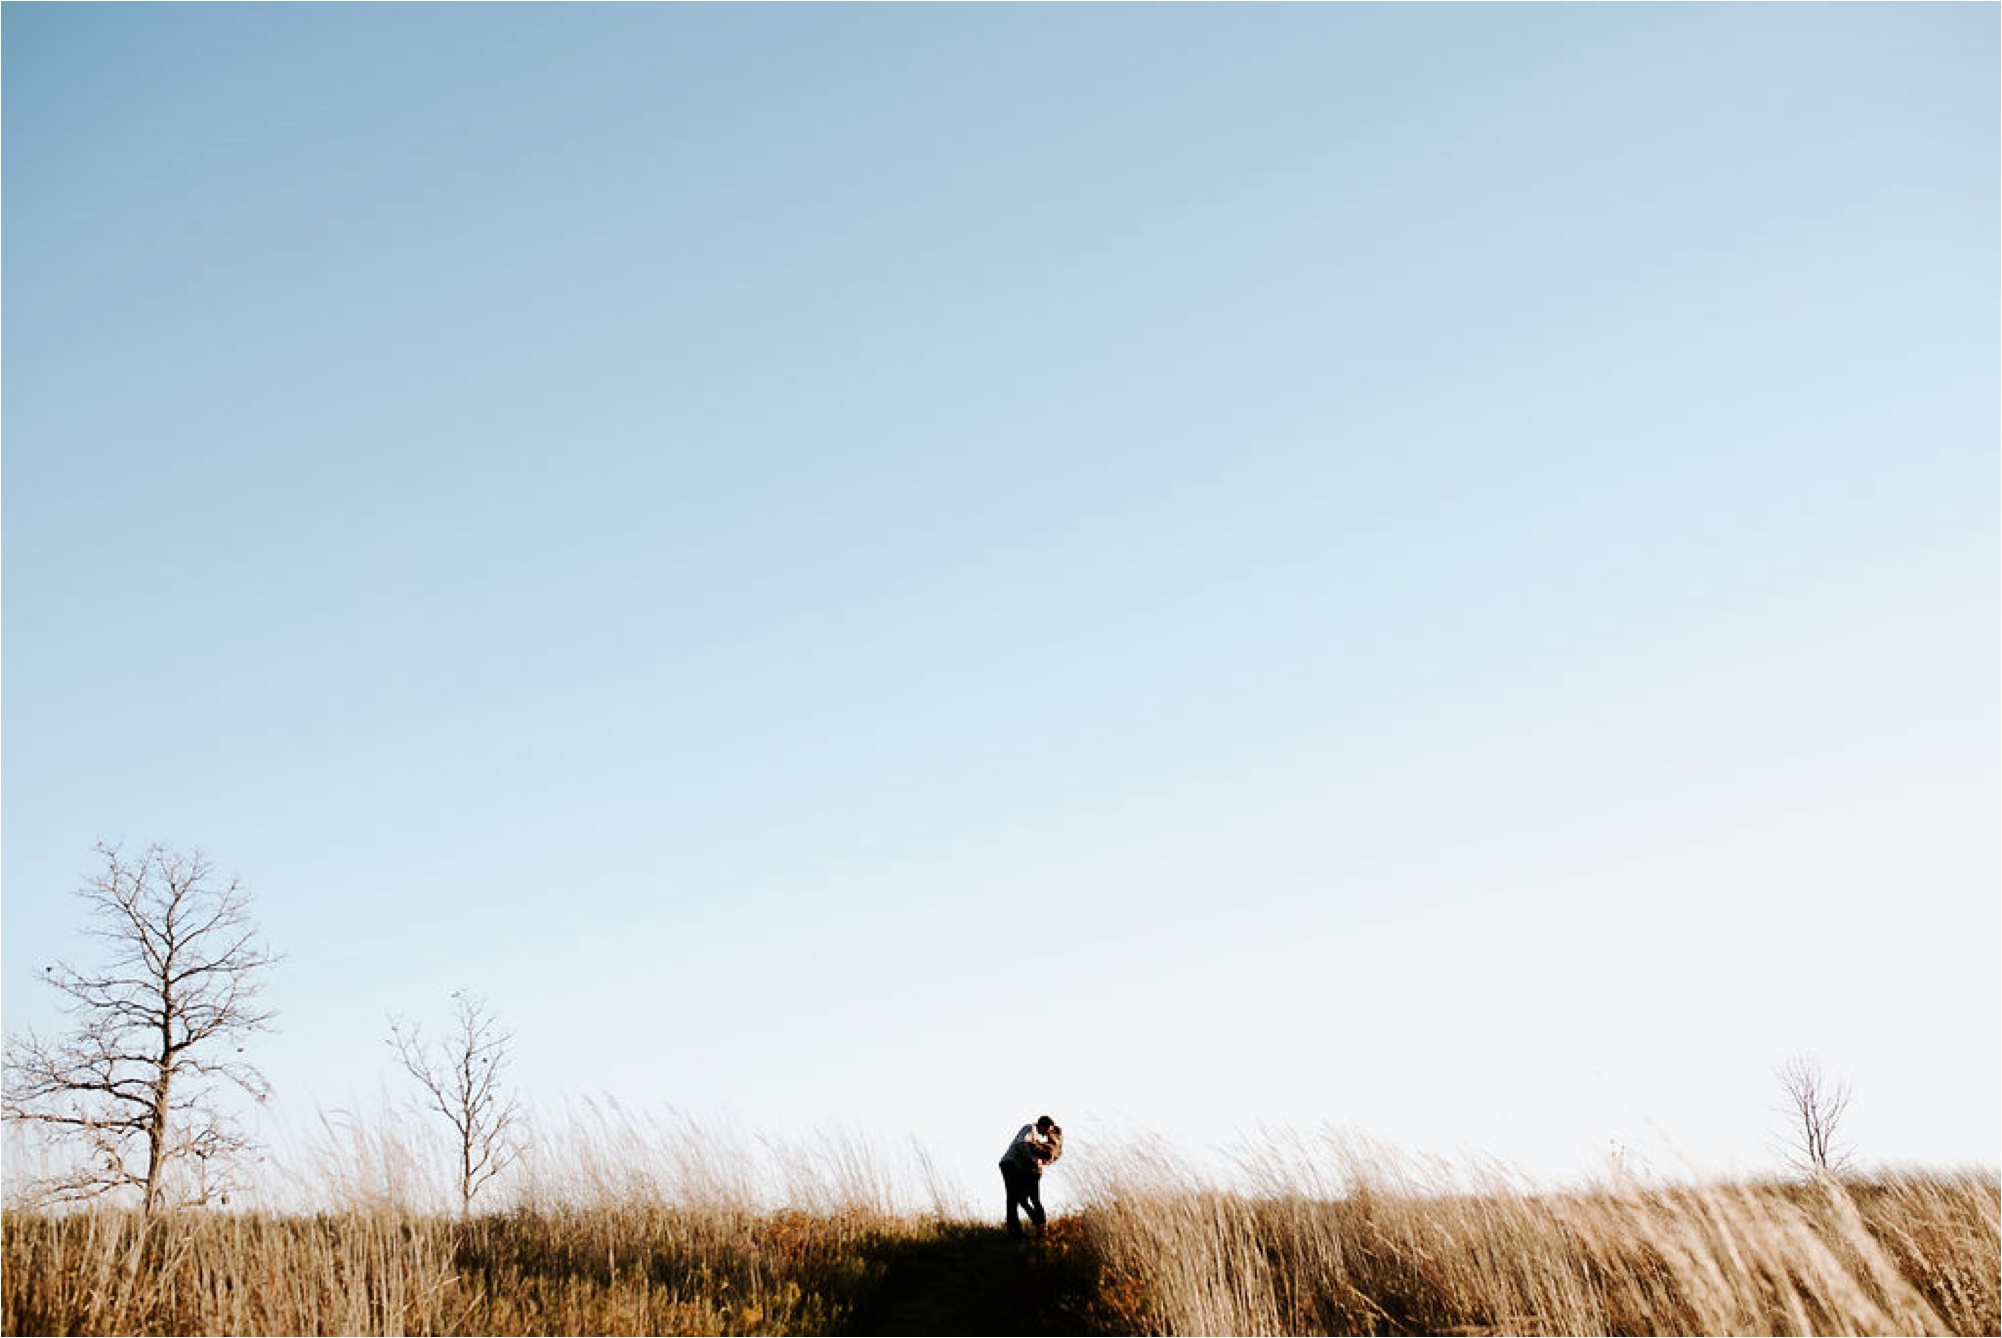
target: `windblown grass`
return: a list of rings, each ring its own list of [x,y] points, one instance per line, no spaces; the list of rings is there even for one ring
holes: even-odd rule
[[[445,1208],[451,1193],[421,1135],[394,1123],[330,1118],[287,1175],[264,1186],[270,1203],[318,1205],[318,1211],[179,1212],[146,1220],[135,1212],[106,1209],[67,1214],[8,1211],[0,1228],[0,1327],[8,1333],[705,1334],[838,1332],[883,1276],[889,1254],[941,1234],[942,1199],[918,1211],[923,1195],[946,1193],[920,1151],[900,1159],[839,1134],[796,1146],[766,1139],[748,1145],[679,1117],[650,1122],[590,1107],[531,1149],[495,1210],[461,1221]]]
[[[881,1272],[883,1248],[934,1227],[883,1219],[691,1212],[665,1207],[610,1206],[583,1211],[519,1212],[462,1222],[375,1212],[300,1218],[184,1214],[147,1223],[132,1212],[99,1212],[60,1217],[6,1218],[4,1327],[8,1333],[474,1334],[659,1334],[824,1333],[837,1331]]]
[[[881,1332],[1324,1333],[1995,1333],[2002,1327],[2002,1191],[1993,1172],[1683,1186],[1619,1182],[1567,1193],[1535,1189],[1497,1173],[1474,1185],[1369,1150],[1277,1139],[1240,1157],[1228,1182],[1206,1178],[1161,1150],[1071,1154],[1063,1168],[1081,1182],[1083,1206],[1026,1251],[966,1219],[924,1159],[844,1137],[807,1144],[733,1143],[693,1127],[600,1119],[566,1143],[544,1141],[494,1211],[462,1221],[437,1210],[415,1157],[389,1133],[332,1125],[318,1170],[321,1211],[136,1213],[110,1209],[64,1214],[9,1211],[0,1222],[0,1327],[8,1333],[799,1333]]]
[[[2002,1326],[2002,1191],[1993,1173],[1679,1186],[1617,1184],[1582,1192],[1536,1193],[1495,1174],[1474,1193],[1438,1188],[1407,1163],[1336,1147],[1334,1167],[1302,1171],[1297,1158],[1252,1159],[1251,1191],[1219,1189],[1160,1156],[1130,1152],[1119,1164],[1095,1168],[1092,1200],[1071,1228],[1099,1268],[1100,1323],[1110,1331],[1158,1333],[1988,1334]]]

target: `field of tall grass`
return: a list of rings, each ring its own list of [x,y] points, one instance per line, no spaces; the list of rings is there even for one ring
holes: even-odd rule
[[[1273,1138],[1214,1175],[1158,1148],[1074,1151],[1063,1163],[1076,1204],[1040,1241],[1014,1242],[960,1201],[920,1153],[841,1137],[804,1145],[729,1143],[688,1124],[658,1127],[603,1120],[538,1149],[503,1195],[465,1221],[440,1208],[417,1153],[392,1134],[330,1124],[310,1166],[317,1206],[185,1210],[151,1218],[111,1208],[57,1214],[10,1207],[0,1229],[0,1325],[7,1333],[708,1334],[767,1333],[1994,1333],[2002,1330],[2002,1192],[1994,1171],[1702,1184],[1610,1180],[1586,1189],[1538,1189],[1497,1172],[1471,1181],[1332,1139]]]
[[[1325,1160],[1265,1147],[1248,1157],[1249,1188],[1217,1188],[1161,1155],[1130,1154],[1094,1171],[1091,1197],[1078,1222],[1107,1328],[1145,1333],[1985,1334],[2002,1326],[2002,1190],[1993,1172],[1688,1185],[1613,1182],[1585,1190],[1541,1192],[1494,1171],[1472,1193],[1385,1153],[1337,1146]]]

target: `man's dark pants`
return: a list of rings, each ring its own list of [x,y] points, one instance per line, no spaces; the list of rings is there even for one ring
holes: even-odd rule
[[[1040,1235],[1046,1220],[1045,1211],[1040,1199],[1040,1171],[1023,1169],[1004,1161],[1000,1166],[1007,1193],[1007,1230],[1012,1235],[1022,1235],[1017,1209],[1025,1209]]]

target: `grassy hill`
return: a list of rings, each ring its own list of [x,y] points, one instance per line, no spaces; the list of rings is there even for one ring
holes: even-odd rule
[[[134,1213],[8,1214],[0,1224],[0,1325],[7,1333],[970,1334],[1133,1333],[1993,1333],[2002,1328],[2002,1192],[1993,1173],[1689,1187],[1611,1187],[1580,1193],[1436,1194],[1361,1183],[1339,1197],[1220,1191],[1138,1175],[1104,1182],[1042,1241],[1011,1241],[994,1226],[868,1211],[773,1212],[636,1197],[516,1210],[462,1221],[383,1208],[304,1217],[186,1211],[146,1221]]]

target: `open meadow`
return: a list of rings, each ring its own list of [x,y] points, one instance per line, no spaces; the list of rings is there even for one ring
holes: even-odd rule
[[[1157,1149],[1134,1147],[1068,1163],[1077,1208],[1054,1219],[1045,1240],[1016,1242],[940,1190],[928,1209],[899,1194],[900,1170],[855,1144],[762,1149],[758,1167],[737,1167],[695,1130],[643,1149],[641,1129],[539,1156],[506,1194],[464,1220],[424,1199],[393,1139],[351,1139],[347,1167],[324,1163],[320,1210],[42,1213],[10,1209],[4,1230],[4,1328],[6,1333],[711,1334],[960,1333],[1484,1333],[1985,1334],[2001,1328],[2002,1194],[1992,1171],[1684,1185],[1609,1181],[1587,1189],[1541,1190],[1492,1174],[1469,1191],[1398,1158],[1326,1140],[1275,1140],[1240,1157],[1226,1186]]]
[[[2002,4],[42,4],[2,1],[0,589],[0,1334],[1429,1334],[1998,1335],[2002,1315]]]

